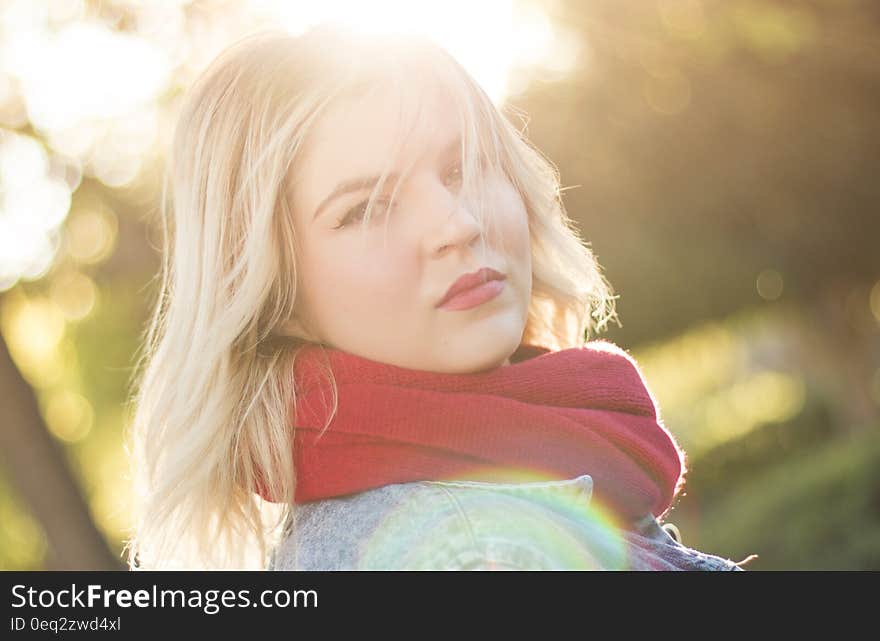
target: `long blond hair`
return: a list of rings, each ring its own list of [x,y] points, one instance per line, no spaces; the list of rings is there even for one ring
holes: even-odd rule
[[[297,245],[287,188],[293,164],[311,125],[336,101],[361,95],[381,80],[394,77],[401,92],[416,85],[415,79],[429,77],[455,100],[463,127],[465,168],[478,166],[477,153],[489,152],[519,192],[528,210],[534,283],[523,341],[558,349],[580,346],[615,317],[613,294],[587,244],[580,237],[562,204],[558,171],[500,111],[454,59],[430,41],[409,38],[383,39],[360,36],[327,24],[298,36],[271,31],[248,36],[223,51],[195,81],[182,105],[168,159],[160,211],[163,242],[160,290],[132,379],[132,415],[127,436],[135,490],[136,516],[128,546],[128,565],[134,569],[185,568],[263,568],[292,512],[295,479],[291,449],[296,392],[291,376],[298,351],[309,343],[283,329],[296,313]],[[256,493],[260,483],[275,501],[266,502]]]

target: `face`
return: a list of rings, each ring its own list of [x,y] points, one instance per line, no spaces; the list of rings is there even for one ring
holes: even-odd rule
[[[483,243],[473,206],[458,197],[461,185],[458,119],[453,109],[439,98],[424,103],[418,121],[420,125],[396,154],[392,143],[399,137],[400,115],[379,92],[352,103],[343,102],[326,112],[310,131],[293,171],[289,190],[298,245],[297,317],[289,324],[294,333],[365,358],[412,369],[451,373],[475,372],[509,364],[508,358],[520,344],[525,327],[532,283],[530,242],[527,212],[520,195],[500,170],[487,172],[482,179],[487,217],[494,218]],[[366,228],[360,228],[364,210],[373,186],[339,189],[341,185],[382,174],[390,161],[392,172],[404,172],[390,209],[382,204],[395,188],[394,179],[386,181]],[[438,304],[455,281],[482,268],[494,269],[505,277],[480,288],[482,297],[473,290],[438,308]]]

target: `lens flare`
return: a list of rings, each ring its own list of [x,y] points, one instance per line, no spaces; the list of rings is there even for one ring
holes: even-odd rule
[[[364,544],[361,569],[454,570],[624,570],[629,568],[623,534],[608,512],[602,509],[592,497],[592,479],[588,474],[572,479],[495,483],[476,481],[429,481],[387,515]],[[528,470],[508,470],[503,471],[506,478],[534,478],[538,475]]]

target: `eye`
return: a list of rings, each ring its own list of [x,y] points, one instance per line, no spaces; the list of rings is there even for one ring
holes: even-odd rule
[[[452,181],[450,182],[456,183],[462,180],[462,167],[460,161],[456,161],[450,168],[447,174],[447,181]]]
[[[362,220],[365,214],[369,204],[369,200],[364,200],[350,209],[343,218],[333,229],[341,229],[353,222]],[[375,202],[376,207],[381,208],[383,211],[389,208],[390,202],[384,199],[380,199]],[[375,216],[375,207],[374,209],[374,218]]]

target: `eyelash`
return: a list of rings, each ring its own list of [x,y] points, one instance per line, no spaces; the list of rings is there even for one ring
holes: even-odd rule
[[[364,200],[350,209],[339,223],[339,224],[332,229],[340,229],[345,227],[349,224],[356,213],[360,212],[365,215],[369,200]],[[388,205],[389,201],[385,199],[375,201],[379,204]]]
[[[332,229],[336,230],[341,229],[347,226],[352,222],[352,218],[358,213],[365,214],[370,200],[364,200],[359,203],[347,211],[346,214],[338,224]],[[456,162],[452,167],[453,170],[457,170],[458,175],[456,179],[460,179],[461,175],[461,162]],[[375,201],[379,204],[388,205],[390,204],[387,198]]]

